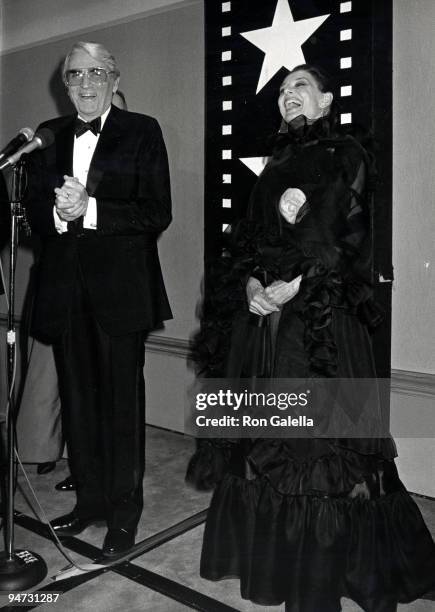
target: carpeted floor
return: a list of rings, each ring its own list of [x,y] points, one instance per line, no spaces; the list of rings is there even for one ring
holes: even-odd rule
[[[144,488],[144,509],[136,540],[143,543],[135,558],[111,568],[105,568],[97,572],[83,573],[56,581],[51,578],[68,566],[68,561],[45,535],[45,531],[26,499],[29,495],[23,474],[19,476],[20,486],[16,496],[17,515],[15,530],[15,548],[32,550],[42,556],[48,567],[48,578],[31,590],[61,592],[58,601],[37,606],[41,611],[96,612],[124,611],[129,612],[176,612],[193,609],[208,612],[277,612],[283,610],[283,606],[275,607],[258,606],[241,599],[237,580],[228,580],[216,583],[206,581],[199,578],[199,561],[205,512],[210,498],[209,494],[196,492],[184,484],[184,471],[194,446],[193,440],[179,434],[147,427],[147,461]],[[72,510],[74,503],[74,493],[54,491],[54,485],[67,475],[66,461],[62,460],[50,474],[38,476],[34,465],[25,466],[30,480],[49,519]],[[91,526],[76,538],[64,539],[64,544],[75,563],[88,565],[98,558],[105,532],[105,527]],[[417,497],[417,501],[431,531],[435,535],[435,501]],[[399,612],[427,612],[435,610],[435,601],[422,599],[412,604],[399,606]],[[343,600],[343,612],[359,612],[360,608],[348,600]],[[7,599],[0,592],[0,610],[6,610]],[[35,609],[35,604],[24,609]]]

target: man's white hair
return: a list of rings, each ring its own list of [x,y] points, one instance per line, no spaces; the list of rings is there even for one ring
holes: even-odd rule
[[[109,72],[114,72],[118,77],[120,73],[116,63],[115,57],[114,57],[103,44],[93,42],[79,41],[74,44],[65,59],[62,74],[65,82],[65,76],[69,66],[70,59],[74,52],[81,50],[85,51],[89,55],[97,61],[99,66],[107,68]]]

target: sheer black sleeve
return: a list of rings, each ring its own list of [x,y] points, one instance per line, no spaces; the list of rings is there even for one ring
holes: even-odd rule
[[[349,188],[350,192],[349,206],[346,217],[345,229],[340,242],[344,257],[343,280],[345,284],[346,299],[351,308],[355,308],[365,324],[372,328],[377,326],[383,319],[384,314],[379,304],[373,300],[373,233],[372,228],[371,201],[372,195],[367,189],[367,164],[362,160],[354,179]]]

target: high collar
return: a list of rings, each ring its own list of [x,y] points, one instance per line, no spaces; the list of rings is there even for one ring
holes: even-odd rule
[[[300,115],[288,123],[283,120],[278,134],[287,136],[292,142],[303,144],[315,140],[319,140],[331,137],[331,127],[329,117],[321,117],[310,124],[304,115]]]

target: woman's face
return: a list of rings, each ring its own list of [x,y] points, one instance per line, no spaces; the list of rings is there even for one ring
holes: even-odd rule
[[[332,94],[329,92],[321,92],[318,86],[316,79],[308,72],[304,70],[297,70],[286,77],[281,86],[278,101],[278,105],[283,119],[288,123],[297,116],[303,115],[309,120],[315,120],[326,114],[329,107],[332,101]]]

